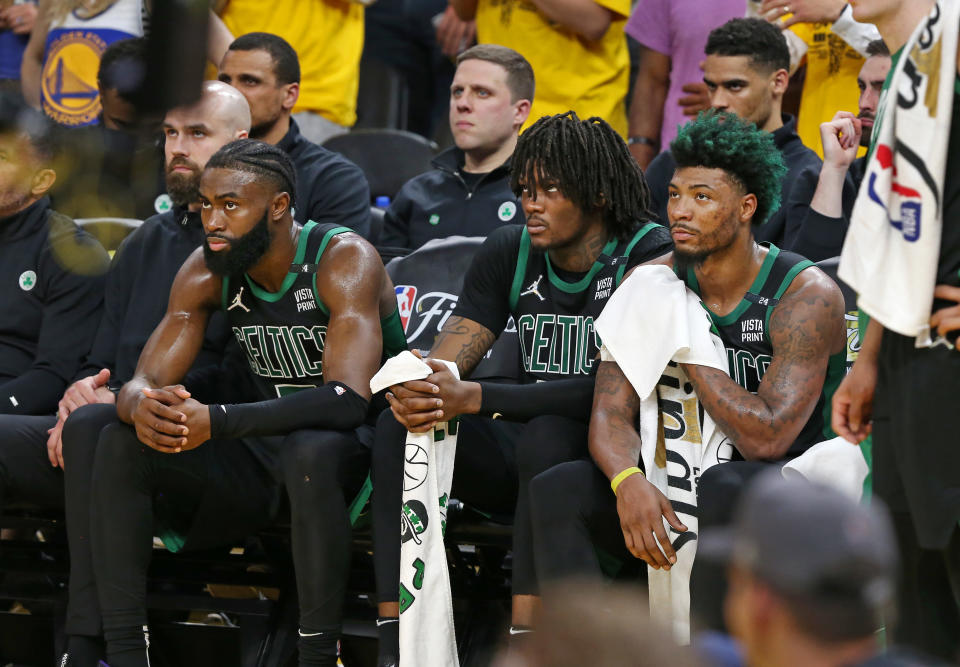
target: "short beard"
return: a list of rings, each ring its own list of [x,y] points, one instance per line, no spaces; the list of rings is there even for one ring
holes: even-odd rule
[[[681,280],[685,280],[688,272],[700,267],[703,263],[714,251],[713,249],[709,250],[686,253],[675,248],[673,254],[674,262],[678,270],[678,274]]]
[[[207,268],[215,274],[222,276],[230,276],[244,273],[257,263],[263,256],[269,248],[271,243],[271,232],[268,221],[267,211],[256,225],[248,232],[235,240],[226,239],[230,245],[230,249],[215,252],[210,249],[205,239],[203,245],[204,257]]]
[[[269,133],[276,125],[280,120],[281,116],[279,115],[271,119],[252,125],[248,134],[251,139],[261,139]]]
[[[186,206],[199,200],[199,188],[202,172],[194,163],[184,160],[174,160],[171,166],[188,166],[192,171],[187,174],[172,171],[169,166],[166,172],[165,177],[167,192],[174,204],[179,207]]]

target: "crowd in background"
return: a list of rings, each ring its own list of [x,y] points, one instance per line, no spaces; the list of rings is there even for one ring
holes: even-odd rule
[[[124,514],[128,527],[148,522],[171,552],[199,543],[193,507],[156,491],[175,488],[191,499],[215,488],[225,504],[204,500],[208,516],[230,514],[236,497],[248,496],[217,539],[237,539],[274,521],[282,487],[288,491],[300,600],[300,664],[334,664],[349,552],[318,545],[322,541],[350,543],[347,499],[368,493],[370,467],[381,666],[397,665],[399,615],[394,525],[403,471],[403,435],[463,415],[453,494],[488,513],[514,517],[511,628],[503,665],[630,664],[868,665],[933,664],[960,659],[960,558],[951,459],[929,498],[912,490],[927,472],[882,473],[875,501],[868,475],[862,500],[769,473],[837,435],[858,441],[868,467],[874,454],[868,426],[873,387],[860,370],[839,385],[864,349],[871,360],[880,348],[836,267],[870,176],[872,152],[886,91],[904,44],[935,4],[910,0],[422,0],[215,0],[207,10],[206,79],[197,101],[170,109],[144,109],[155,0],[0,0],[0,385],[0,498],[66,509],[71,562],[66,655],[77,665],[139,665],[141,600],[132,594],[150,559],[126,543],[102,512],[125,502],[99,482],[136,475],[155,510]],[[323,375],[329,388],[361,401],[353,421],[272,425],[270,409],[209,419],[211,443],[281,437],[276,462],[252,445],[232,479],[104,458],[120,441],[112,422],[141,423],[130,394],[155,348],[150,335],[171,318],[167,300],[181,282],[193,251],[203,247],[215,275],[241,275],[248,264],[214,270],[210,216],[231,208],[200,179],[214,167],[289,186],[277,219],[305,229],[291,272],[315,272],[332,237],[351,232],[434,281],[443,271],[428,252],[479,236],[440,287],[454,298],[443,316],[393,264],[397,316],[376,293],[383,351],[410,347],[455,364],[466,383],[431,365],[430,386],[398,383],[379,402]],[[665,571],[675,565],[686,527],[638,463],[641,403],[594,327],[612,293],[636,266],[668,264],[702,303],[730,358],[730,377],[744,396],[684,365],[690,400],[738,445],[731,461],[695,473],[701,556],[690,577],[694,652],[648,630],[635,598],[591,585],[605,575],[597,552]],[[292,373],[269,355],[301,344],[236,326],[245,299],[278,302],[295,278],[274,294],[248,277],[228,286],[178,378],[202,408],[271,400],[251,379]],[[386,126],[419,134],[432,156],[402,187],[383,192],[373,174],[338,152],[346,136]],[[949,349],[955,270],[941,270],[934,318]],[[250,233],[222,244],[256,261],[280,242],[252,223]],[[952,242],[954,132],[950,132],[942,203],[943,249]],[[319,428],[356,432],[356,442],[324,441],[324,465],[296,429]],[[325,539],[302,527],[317,503],[336,504]],[[315,281],[295,310],[331,312]],[[939,387],[938,382],[882,367],[881,381]],[[615,452],[621,425],[638,442],[631,461]],[[331,500],[297,485],[304,477],[338,490]],[[188,398],[145,391],[157,405],[180,406]],[[691,173],[725,172],[725,186],[692,180]],[[158,451],[173,433],[135,433]],[[895,411],[879,388],[875,419]],[[885,464],[898,469],[904,453],[882,448]],[[548,453],[523,450],[524,440],[552,443]],[[309,355],[291,352],[290,367],[310,367]],[[930,511],[952,527],[915,517]],[[941,249],[941,268],[960,261]],[[758,262],[746,283],[736,272]],[[915,21],[894,31],[884,20]]]

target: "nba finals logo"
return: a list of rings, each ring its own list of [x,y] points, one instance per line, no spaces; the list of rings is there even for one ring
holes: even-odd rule
[[[56,36],[48,45],[48,52],[41,78],[42,101],[44,110],[52,119],[61,124],[71,126],[82,126],[95,122],[101,110],[97,80],[100,58],[108,44],[95,32],[83,30],[70,30]]]
[[[400,317],[405,334],[406,333],[409,321],[414,309],[417,291],[417,287],[405,285],[396,285],[395,292],[398,303],[398,308]]]

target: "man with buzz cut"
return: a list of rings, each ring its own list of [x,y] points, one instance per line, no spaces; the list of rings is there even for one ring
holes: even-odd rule
[[[824,438],[824,394],[836,386],[845,370],[846,344],[843,299],[838,286],[813,264],[799,256],[755,240],[754,231],[777,209],[784,163],[772,136],[732,114],[709,112],[681,128],[670,148],[677,166],[669,184],[668,208],[676,274],[701,298],[714,330],[726,348],[730,374],[700,365],[682,364],[700,404],[736,447],[732,461],[707,468],[697,479],[699,529],[727,523],[746,479],[798,455]],[[540,475],[532,484],[537,563],[544,578],[601,574],[594,543],[623,558],[636,557],[656,568],[670,568],[677,558],[663,522],[666,518],[674,534],[686,531],[664,494],[646,480],[639,466],[641,440],[635,425],[641,400],[616,361],[602,361],[599,365],[590,432],[590,452],[594,461],[569,462]],[[691,611],[710,627],[722,627],[723,573],[719,568],[708,577],[697,577],[703,566],[696,561],[691,582]],[[619,480],[614,494],[609,482]]]
[[[154,526],[171,550],[228,544],[270,522],[277,505],[277,482],[283,482],[290,500],[292,543],[300,608],[298,665],[337,665],[341,610],[350,563],[351,529],[348,506],[368,475],[370,427],[366,427],[371,378],[380,365],[383,349],[392,355],[405,348],[394,289],[374,248],[346,227],[310,222],[302,227],[293,222],[291,206],[296,197],[296,176],[292,160],[279,148],[254,140],[238,140],[223,147],[208,160],[200,184],[201,217],[207,238],[176,274],[166,314],[143,349],[134,377],[121,389],[116,403],[119,420],[101,430],[94,464],[91,518],[93,557],[110,667],[149,666],[145,576],[151,555]],[[212,315],[223,312],[248,361],[247,375],[255,386],[255,403],[200,403],[181,382],[201,348],[204,328]]]
[[[455,145],[431,161],[435,169],[412,179],[405,184],[385,214],[381,245],[416,249],[431,239],[453,236],[486,236],[502,225],[522,223],[519,200],[509,188],[510,160],[517,143],[519,130],[528,117],[534,94],[534,73],[526,59],[514,50],[494,44],[482,44],[469,49],[457,56],[457,67],[450,91],[449,122]]]
[[[291,115],[300,95],[301,71],[297,52],[280,36],[264,32],[252,32],[239,37],[231,43],[219,66],[219,80],[235,87],[245,96],[250,106],[252,121],[250,137],[278,146],[292,158],[297,172],[298,194],[294,206],[295,219],[302,224],[308,221],[341,224],[366,237],[370,231],[370,195],[368,183],[361,169],[343,156],[314,143],[301,133],[299,125]]]
[[[671,244],[666,229],[648,219],[649,194],[642,174],[624,142],[608,123],[595,117],[583,121],[571,112],[540,119],[520,136],[511,166],[511,187],[521,201],[527,224],[502,226],[487,237],[467,271],[457,307],[445,323],[426,360],[435,372],[428,378],[391,387],[387,397],[393,410],[380,415],[374,444],[373,479],[374,554],[380,615],[380,666],[393,665],[398,661],[399,551],[397,517],[401,510],[404,441],[407,431],[427,431],[435,423],[461,415],[452,495],[487,512],[514,515],[512,636],[530,633],[540,599],[533,559],[527,488],[530,477],[560,462],[585,456],[588,418],[593,387],[592,368],[600,346],[592,324],[628,271],[640,263],[668,261]],[[475,382],[467,379],[503,330],[510,315],[517,322],[524,371],[518,384]],[[462,380],[456,380],[442,360],[455,362]]]
[[[767,241],[783,246],[785,230],[797,220],[802,221],[808,210],[810,191],[795,193],[794,186],[800,174],[807,170],[819,171],[821,161],[814,151],[804,145],[797,133],[797,118],[782,112],[783,97],[788,85],[790,56],[784,36],[779,28],[761,19],[735,18],[714,29],[708,37],[703,65],[703,77],[713,109],[733,113],[771,135],[787,168],[781,179],[782,198],[765,223],[753,230],[757,241]],[[668,220],[669,184],[677,166],[670,150],[666,150],[651,162],[645,173],[650,185],[654,211],[665,224]]]

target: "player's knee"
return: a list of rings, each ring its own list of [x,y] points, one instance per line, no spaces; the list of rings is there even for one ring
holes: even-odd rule
[[[344,459],[355,448],[359,446],[351,432],[316,430],[299,430],[288,434],[284,439],[281,451],[281,461],[287,486],[303,484],[320,485],[336,483],[339,471],[343,466]]]
[[[64,424],[62,433],[63,453],[64,460],[67,467],[73,462],[79,465],[84,461],[92,461],[91,452],[97,448],[100,436],[105,427],[118,422],[115,405],[110,404],[94,404],[84,406],[71,413]]]
[[[517,467],[521,480],[529,480],[559,464],[579,458],[586,450],[585,432],[583,424],[562,416],[550,415],[543,415],[530,420],[524,428],[523,437],[518,439],[516,447]]]
[[[581,494],[582,490],[589,487],[589,478],[594,473],[592,461],[570,461],[554,466],[532,478],[529,487],[531,511],[537,523],[545,523],[557,521],[565,522],[574,520],[580,513],[582,502]]]

